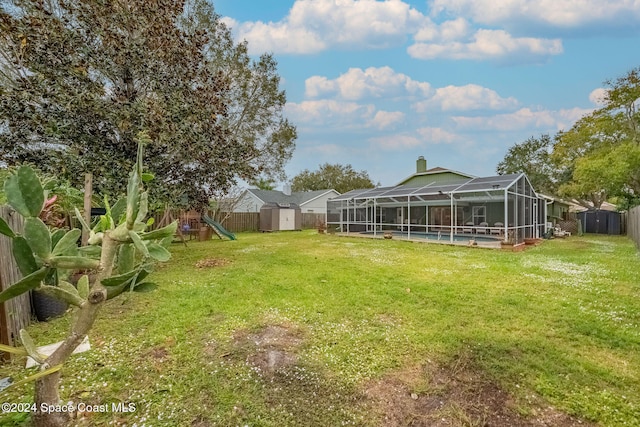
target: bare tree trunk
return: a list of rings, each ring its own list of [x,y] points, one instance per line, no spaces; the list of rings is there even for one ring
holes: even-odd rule
[[[110,238],[109,233],[105,233],[103,240],[102,253],[98,276],[90,291],[87,299],[78,310],[75,321],[69,334],[57,350],[47,358],[41,369],[47,369],[64,363],[86,336],[91,329],[97,317],[100,308],[107,299],[107,292],[101,281],[111,275],[116,252],[119,242]],[[61,373],[58,371],[37,380],[35,386],[35,402],[37,409],[33,416],[36,427],[64,427],[70,419],[70,414],[59,409],[62,404],[58,391]]]
[[[88,299],[79,310],[71,331],[60,347],[50,356],[46,360],[41,369],[46,369],[64,363],[86,336],[92,327],[97,317],[99,309],[106,300],[106,290],[99,283],[90,293]],[[34,422],[37,427],[64,427],[69,420],[69,413],[58,409],[62,404],[58,391],[61,373],[59,371],[36,380],[35,388],[35,401],[37,409],[34,415]]]
[[[35,390],[35,396],[34,400],[36,403],[37,409],[33,416],[33,420],[36,427],[64,427],[70,419],[70,414],[54,409],[61,404],[58,388],[60,377],[60,371],[59,371],[39,379],[36,381]],[[46,411],[41,410],[46,408]]]
[[[86,173],[85,176],[84,199],[84,218],[87,224],[91,224],[91,209],[92,187],[92,173]],[[86,245],[89,238],[89,230],[82,228],[82,246]]]

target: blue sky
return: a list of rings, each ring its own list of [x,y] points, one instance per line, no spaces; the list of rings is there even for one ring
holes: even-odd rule
[[[287,93],[286,115],[298,128],[297,148],[285,171],[291,178],[304,169],[316,170],[322,162],[350,164],[357,170],[366,170],[374,182],[392,186],[415,171],[415,160],[422,154],[430,167],[440,166],[480,176],[492,175],[509,147],[530,137],[570,128],[577,119],[598,107],[604,80],[617,78],[640,64],[640,2],[633,0],[386,0],[213,0],[214,7],[232,29],[237,40],[246,39],[253,55],[271,51],[278,61],[282,87]]]

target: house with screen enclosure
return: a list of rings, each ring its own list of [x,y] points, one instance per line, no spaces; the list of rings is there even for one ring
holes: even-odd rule
[[[525,173],[482,177],[478,177],[465,173],[440,167],[428,169],[426,159],[421,156],[416,163],[416,172],[395,186],[350,191],[327,201],[327,226],[342,233],[355,233],[378,237],[385,234],[413,240],[426,239],[452,243],[486,242],[522,244],[526,239],[541,238],[546,230],[546,202],[537,195]]]

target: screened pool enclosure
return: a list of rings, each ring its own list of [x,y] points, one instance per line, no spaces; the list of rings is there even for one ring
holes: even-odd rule
[[[385,233],[401,234],[410,239],[431,238],[452,243],[472,239],[502,241],[517,244],[523,243],[526,238],[541,238],[545,231],[546,205],[544,200],[539,198],[524,173],[489,177],[475,178],[448,183],[432,183],[419,187],[410,184],[393,187],[353,190],[327,202],[327,226],[342,233],[358,233],[381,236]]]

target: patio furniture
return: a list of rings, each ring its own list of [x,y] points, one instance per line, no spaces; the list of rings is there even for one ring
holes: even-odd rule
[[[487,234],[488,230],[489,230],[487,222],[481,222],[476,228],[476,233],[479,234]]]
[[[465,226],[462,227],[461,232],[464,233],[473,233],[474,229],[474,223],[472,222],[467,222],[466,221]]]
[[[563,237],[571,236],[571,232],[563,230],[558,226],[557,225],[554,229],[553,233],[554,237]]]
[[[490,230],[490,234],[493,235],[502,235],[504,230],[504,224],[501,222],[496,222],[492,228]]]

